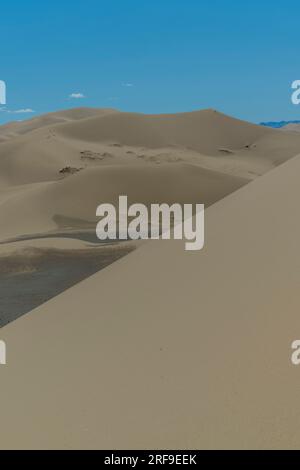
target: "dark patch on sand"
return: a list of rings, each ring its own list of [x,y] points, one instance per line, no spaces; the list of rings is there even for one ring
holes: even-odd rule
[[[84,168],[79,167],[81,168],[67,166],[58,171],[60,172],[59,173],[65,176],[74,174],[78,172],[83,170]]]
[[[28,248],[0,258],[0,328],[30,311],[88,277],[111,264],[132,251],[135,247],[126,245],[98,247],[94,249],[72,250],[48,249]]]

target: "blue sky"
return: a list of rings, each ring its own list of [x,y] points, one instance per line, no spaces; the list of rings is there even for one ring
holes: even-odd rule
[[[300,78],[299,13],[299,1],[255,0],[250,1],[224,0],[71,0],[11,0],[1,3],[0,55],[0,79],[7,83],[7,110],[14,111],[32,109],[36,114],[0,111],[0,122],[31,117],[44,112],[79,106],[112,107],[127,111],[154,113],[190,111],[210,107],[240,118],[256,122],[264,120],[300,119],[300,107],[291,104],[291,82]],[[72,93],[84,94],[85,98],[69,98]]]

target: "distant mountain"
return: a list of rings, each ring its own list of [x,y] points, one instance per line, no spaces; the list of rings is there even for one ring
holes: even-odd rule
[[[267,122],[261,122],[260,125],[268,127],[277,128],[277,129],[280,128],[284,127],[290,124],[300,124],[300,120],[292,120],[294,121],[289,121]]]

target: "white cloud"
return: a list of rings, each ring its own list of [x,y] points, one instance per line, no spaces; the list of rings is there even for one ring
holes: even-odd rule
[[[22,109],[11,111],[13,110],[7,110],[8,113],[13,114],[22,114],[35,113],[35,111],[33,109],[29,108],[24,108],[26,109]]]
[[[69,95],[69,98],[74,99],[81,99],[85,98],[85,95],[82,93],[73,93]]]
[[[132,83],[128,82],[126,83],[122,83],[122,86],[125,87],[132,87],[135,85]]]

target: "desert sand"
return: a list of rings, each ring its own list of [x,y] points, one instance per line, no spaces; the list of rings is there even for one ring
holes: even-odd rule
[[[7,140],[0,144],[0,210],[1,226],[0,241],[65,228],[95,227],[95,208],[102,202],[115,202],[122,192],[129,195],[129,201],[150,203],[163,200],[167,202],[201,202],[208,206],[290,158],[300,153],[300,135],[285,133],[237,120],[212,110],[178,114],[152,116],[108,110],[81,108],[49,114],[32,120],[1,126],[0,133]],[[13,136],[7,129],[14,129]]]
[[[285,126],[284,126],[283,130],[285,131],[300,132],[300,124],[291,124],[293,123],[289,124]]]
[[[8,349],[8,364],[0,368],[0,448],[92,448],[109,449],[152,448],[204,449],[299,448],[298,408],[299,371],[290,361],[292,341],[299,338],[300,322],[298,313],[299,268],[298,243],[300,232],[297,202],[299,197],[300,137],[297,133],[279,131],[238,121],[212,110],[176,115],[146,116],[109,110],[89,115],[86,110],[74,120],[70,112],[61,123],[37,125],[35,129],[3,136],[0,146],[0,214],[2,221],[0,256],[6,260],[36,246],[47,261],[51,246],[63,253],[108,249],[90,242],[63,238],[79,230],[92,230],[96,205],[102,202],[114,202],[123,191],[136,202],[198,202],[206,204],[206,245],[202,252],[187,253],[179,241],[151,241],[143,243],[129,254],[0,330]],[[61,169],[82,167],[81,171],[60,173]]]
[[[50,263],[49,253],[44,250],[34,252],[39,262],[31,274],[32,267],[24,271],[24,259],[29,260],[29,247],[25,248],[20,243],[9,261],[10,271],[6,268],[8,260],[1,257],[6,244],[27,241],[31,244],[31,252],[39,239],[71,239],[79,239],[95,243],[96,207],[103,202],[117,203],[119,195],[126,194],[131,202],[151,203],[160,202],[204,203],[208,206],[240,187],[277,163],[267,157],[261,166],[258,154],[267,151],[268,145],[264,144],[260,150],[256,148],[258,139],[266,138],[270,131],[225,116],[212,110],[176,115],[147,116],[108,109],[79,108],[49,114],[26,121],[16,122],[0,127],[0,213],[1,221],[0,244],[0,258],[3,266],[1,279],[4,293],[9,291],[10,295],[0,297],[0,328],[93,272],[88,269],[88,260],[95,247],[89,247],[90,254],[81,250],[76,252],[81,260],[86,259],[85,267],[82,263],[68,271],[60,273],[68,278],[65,282],[60,282]],[[112,247],[107,250],[97,250],[98,266],[103,268],[128,251],[126,247]],[[298,136],[290,143],[284,136],[280,137],[286,158],[300,148],[300,140]],[[48,295],[36,280],[37,276],[42,279],[44,285],[50,284]],[[15,287],[19,290],[18,302],[10,304]],[[65,253],[66,268],[75,261],[70,254]]]

